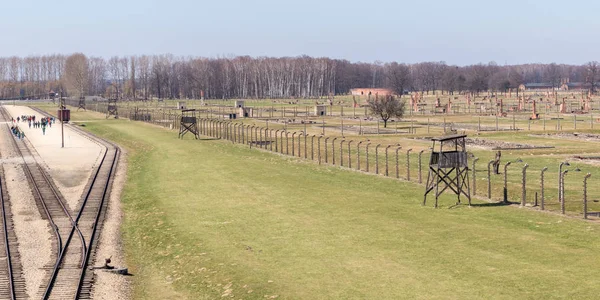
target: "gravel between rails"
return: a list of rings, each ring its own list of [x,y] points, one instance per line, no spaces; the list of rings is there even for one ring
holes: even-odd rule
[[[121,207],[120,198],[122,190],[126,180],[127,160],[127,154],[125,150],[121,149],[121,154],[118,163],[117,169],[109,199],[107,214],[104,223],[102,232],[99,237],[95,266],[102,266],[105,258],[111,258],[111,265],[117,267],[126,267],[122,242],[121,237],[121,222],[123,217]],[[124,276],[111,273],[100,270],[95,270],[96,280],[92,296],[95,299],[109,300],[116,299],[131,299],[131,283],[132,277]]]
[[[44,266],[51,263],[51,251],[52,243],[50,239],[51,235],[51,229],[46,220],[43,220],[36,205],[21,164],[22,160],[13,149],[10,139],[13,138],[4,124],[0,124],[0,153],[2,153],[2,166],[4,170],[13,218],[14,230],[18,240],[18,249],[21,259],[27,294],[30,299],[35,298],[40,285],[44,284],[44,273],[42,269]]]
[[[28,187],[25,175],[21,166],[22,159],[17,157],[10,141],[11,135],[7,129],[0,133],[0,149],[3,153],[2,164],[5,170],[9,194],[13,200],[11,205],[14,216],[15,229],[19,242],[19,248],[23,265],[23,270],[27,285],[27,291],[30,298],[35,299],[40,286],[48,283],[44,282],[44,266],[51,264],[51,230],[47,221],[42,219],[31,192]],[[44,136],[39,129],[29,129],[26,123],[18,123],[26,133],[26,141],[35,148],[34,155],[51,176],[54,182],[66,199],[71,210],[76,211],[93,170],[99,162],[103,149],[99,144],[88,137],[76,132],[65,126],[65,149],[55,142],[60,139],[60,124],[57,122],[52,129],[48,128]],[[121,191],[126,178],[126,153],[122,150],[113,184],[102,231],[98,237],[97,259],[102,261],[90,262],[90,265],[103,265],[105,258],[111,257],[112,265],[118,267],[126,267],[121,240],[120,228],[122,217],[120,198]],[[130,299],[131,277],[95,270],[96,278],[93,289],[93,299]],[[11,115],[15,116],[23,114],[42,116],[28,107],[13,107],[5,106]]]

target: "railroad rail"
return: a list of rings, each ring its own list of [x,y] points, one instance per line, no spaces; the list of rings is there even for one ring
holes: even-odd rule
[[[74,126],[69,127],[104,147],[104,153],[100,162],[94,170],[86,188],[86,192],[80,202],[75,220],[76,227],[80,230],[84,243],[82,259],[78,268],[70,269],[61,268],[58,263],[53,270],[53,276],[50,280],[43,298],[46,299],[51,299],[55,297],[54,290],[61,284],[76,284],[76,289],[74,293],[68,296],[75,299],[90,299],[94,280],[93,272],[89,272],[88,267],[89,264],[95,262],[97,240],[96,238],[102,228],[103,223],[108,204],[108,198],[110,194],[112,182],[120,153],[119,147],[82,130]],[[32,108],[42,115],[49,116],[46,112]],[[75,226],[68,235],[70,239],[74,234]],[[68,254],[70,248],[65,252]],[[59,258],[59,262],[63,259],[64,258]]]
[[[48,220],[53,231],[54,238],[52,241],[53,247],[52,254],[55,258],[54,264],[46,267],[49,282],[53,282],[53,274],[47,271],[57,268],[68,269],[78,268],[83,260],[86,246],[82,233],[78,228],[65,201],[63,196],[40,164],[38,164],[32,152],[27,145],[25,141],[17,141],[14,137],[12,140],[15,151],[23,158],[23,169],[32,189],[33,196],[42,216]],[[76,292],[76,285],[62,284],[54,292],[61,300]],[[69,232],[76,232],[80,242],[80,248],[74,247],[68,248],[72,235],[65,239],[65,234]],[[5,120],[11,120],[4,108],[2,108],[2,115]],[[45,293],[42,289],[39,294]]]
[[[2,230],[0,234],[0,242],[5,250],[0,253],[0,261],[5,262],[0,264],[0,299],[9,299],[13,300],[26,298],[26,291],[25,282],[22,273],[22,267],[18,250],[18,244],[16,235],[13,229],[12,215],[10,206],[7,201],[9,199],[3,169],[0,167],[0,216],[2,224]]]

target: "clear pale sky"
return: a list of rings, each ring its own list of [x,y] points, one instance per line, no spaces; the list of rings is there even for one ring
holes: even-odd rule
[[[324,56],[365,62],[394,61],[409,63],[425,61],[440,61],[461,65],[494,61],[499,64],[546,63],[552,62],[578,64],[600,59],[600,0],[547,1],[515,0],[489,1],[463,0],[450,1],[432,0],[393,1],[371,0],[299,0],[295,1],[275,0],[196,0],[104,0],[98,1],[76,0],[1,0],[0,5],[0,56],[23,56],[44,54],[81,52],[91,56],[155,54],[171,53],[178,56],[198,56],[213,57],[235,55],[268,56]]]

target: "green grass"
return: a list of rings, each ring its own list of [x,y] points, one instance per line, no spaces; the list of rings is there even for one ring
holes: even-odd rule
[[[127,258],[134,282],[134,296],[138,299],[164,299],[169,298],[216,299],[222,296],[249,299],[262,299],[277,296],[283,299],[408,299],[454,298],[458,299],[509,298],[595,298],[600,291],[596,281],[600,265],[598,225],[517,208],[481,204],[470,208],[463,206],[451,208],[455,198],[446,195],[441,198],[442,209],[421,206],[423,187],[280,156],[217,140],[178,140],[175,132],[136,122],[116,120],[99,120],[85,124],[88,130],[120,143],[129,153],[128,179],[122,198],[125,220],[122,228]]]

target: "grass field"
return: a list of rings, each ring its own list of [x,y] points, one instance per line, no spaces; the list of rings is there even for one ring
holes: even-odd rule
[[[432,299],[512,299],[595,298],[600,291],[597,281],[600,264],[598,224],[518,208],[478,202],[471,208],[464,206],[452,207],[455,197],[441,197],[442,209],[421,206],[423,186],[331,167],[260,151],[220,140],[178,140],[175,132],[142,123],[123,120],[106,120],[99,114],[73,112],[74,119],[87,120],[86,129],[121,144],[129,153],[128,181],[122,197],[125,219],[122,229],[128,263],[134,279],[134,295],[136,299],[213,299],[229,297],[248,299]]]

